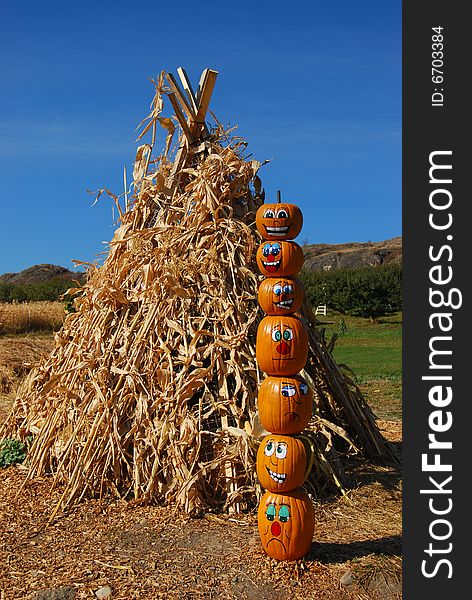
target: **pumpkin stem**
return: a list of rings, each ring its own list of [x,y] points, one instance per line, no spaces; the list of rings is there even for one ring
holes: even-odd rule
[[[278,190],[277,193],[277,203],[281,203],[281,190]]]

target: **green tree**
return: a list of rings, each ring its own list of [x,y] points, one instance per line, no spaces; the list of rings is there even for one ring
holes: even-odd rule
[[[346,314],[374,319],[387,315],[402,309],[402,268],[400,264],[393,264],[355,269],[337,269],[326,271],[303,272],[300,277],[304,285],[307,296],[313,305],[326,304],[329,308]]]

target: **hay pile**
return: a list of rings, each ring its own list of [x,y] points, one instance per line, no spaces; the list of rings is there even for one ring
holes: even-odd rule
[[[90,265],[86,284],[75,303],[76,312],[68,316],[61,330],[55,336],[55,350],[32,371],[19,391],[14,407],[0,437],[31,437],[28,478],[52,472],[54,483],[65,484],[59,509],[86,496],[110,493],[139,501],[167,501],[191,513],[209,507],[253,506],[257,489],[254,464],[260,430],[256,415],[256,396],[261,375],[255,362],[255,335],[261,315],[255,298],[259,278],[253,261],[259,240],[253,226],[257,207],[263,202],[263,193],[257,173],[261,163],[244,158],[246,143],[224,130],[219,124],[207,135],[201,124],[189,122],[189,127],[199,143],[190,145],[182,134],[174,161],[170,150],[175,127],[171,119],[162,118],[163,97],[169,90],[161,73],[150,115],[142,133],[152,132],[151,143],[139,146],[133,175],[132,198],[128,198],[103,266]],[[341,373],[314,327],[314,316],[306,305],[303,312],[310,330],[310,354],[305,373],[316,390],[317,409],[310,428],[318,456],[307,489],[318,494],[325,486],[342,486],[343,475],[335,445],[343,450],[357,448],[370,456],[385,457],[390,451],[359,391]],[[153,152],[158,124],[169,130],[164,152],[156,158]]]

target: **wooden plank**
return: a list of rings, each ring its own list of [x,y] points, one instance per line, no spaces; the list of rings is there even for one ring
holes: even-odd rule
[[[190,131],[194,140],[198,140],[201,131],[205,124],[205,119],[206,115],[214,88],[218,72],[210,69],[206,69],[202,74],[199,87],[199,92],[197,92],[198,108],[197,114],[195,120],[195,124]]]
[[[196,98],[197,108],[199,105],[202,92],[209,70],[209,68],[206,68],[202,73],[200,79],[197,89]]]
[[[198,111],[198,105],[195,94],[190,81],[185,70],[180,66],[177,70],[180,79],[184,90],[187,95],[190,104],[194,113],[194,121],[196,115]],[[209,131],[207,126],[205,123],[204,128],[204,133],[209,136]]]
[[[196,116],[197,110],[192,107],[189,103],[180,88],[175,79],[171,73],[167,73],[166,76],[168,80],[172,90],[180,103],[180,104],[190,120],[194,120]]]
[[[217,71],[206,69],[204,73],[206,73],[202,86],[197,96],[198,104],[198,109],[196,117],[196,121],[199,122],[205,118],[213,91],[218,73]]]
[[[168,93],[168,96],[174,109],[174,111],[184,134],[190,144],[193,143],[194,138],[192,133],[188,125],[185,117],[180,107],[174,92]]]
[[[176,174],[184,167],[187,157],[188,153],[188,148],[186,144],[180,147],[175,158],[171,172],[169,176],[169,184],[172,188],[174,186],[175,178]]]
[[[196,103],[197,109],[195,117],[195,121],[191,120],[189,127],[180,107],[174,92],[168,94],[175,111],[180,124],[185,135],[186,143],[182,144],[177,153],[169,178],[169,182],[168,186],[175,191],[179,185],[181,177],[181,171],[188,163],[190,159],[195,153],[195,144],[201,135],[202,129],[206,132],[208,132],[204,121],[208,108],[218,72],[210,69],[205,69],[201,77],[199,87],[199,101]],[[180,68],[179,72],[184,78],[188,82],[184,69]],[[189,83],[188,83],[189,89],[195,99]]]
[[[185,71],[181,66],[177,70],[180,79],[184,90],[187,95],[190,104],[193,109],[195,116],[198,110],[198,107],[195,95],[189,79]]]

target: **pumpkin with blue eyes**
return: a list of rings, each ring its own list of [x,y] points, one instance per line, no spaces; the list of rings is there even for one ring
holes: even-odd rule
[[[267,375],[280,376],[288,376],[297,374],[305,365],[308,355],[308,334],[304,324],[297,317],[289,316],[266,316],[261,321],[258,327],[256,341],[256,359],[259,366]]]
[[[294,242],[288,241],[280,241],[275,242],[265,242],[260,245],[256,254],[256,259],[257,265],[261,273],[269,277],[279,276],[284,277],[297,275],[303,266],[303,252],[300,246]]]
[[[303,217],[301,211],[298,206],[288,203],[273,203],[260,206],[256,214],[256,227],[265,240],[282,240],[293,239],[300,233],[303,223]]]
[[[259,304],[264,312],[269,315],[283,315],[292,314],[298,311],[301,307],[304,294],[302,285],[297,279],[287,278],[266,278],[261,282],[258,292],[258,298]]]
[[[300,376],[290,377],[272,377],[265,378],[260,386],[258,397],[258,412],[262,426],[269,432],[288,435],[301,433],[307,426],[312,414],[312,393],[304,379]]]
[[[278,560],[297,560],[307,554],[311,547],[314,531],[314,510],[313,503],[307,495],[299,489],[281,494],[268,491],[261,498],[258,510],[258,529],[264,551],[271,557]]]
[[[256,462],[256,469],[258,478],[262,486],[269,491],[283,492],[296,489],[303,483],[307,475],[307,469],[311,467],[311,463],[307,458],[307,454],[304,443],[299,439],[295,437],[274,434],[270,434],[264,438],[259,447]]]

